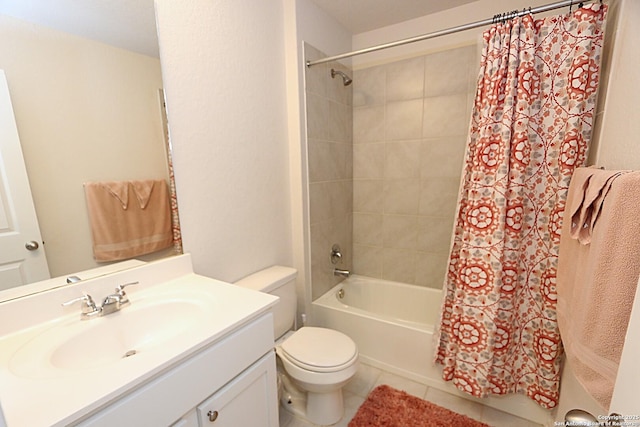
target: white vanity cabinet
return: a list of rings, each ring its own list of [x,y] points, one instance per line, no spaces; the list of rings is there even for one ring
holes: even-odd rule
[[[71,424],[84,427],[136,427],[143,426],[200,427],[237,426],[248,427],[277,427],[278,423],[275,355],[273,351],[272,315],[267,313],[235,331],[163,374],[81,422]]]

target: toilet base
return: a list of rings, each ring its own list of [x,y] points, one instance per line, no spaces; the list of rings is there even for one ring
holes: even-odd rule
[[[282,407],[289,412],[310,422],[317,425],[331,425],[340,421],[344,414],[344,406],[342,393],[341,389],[327,393],[321,393],[305,392],[300,390],[293,384],[289,378],[283,375],[283,387],[280,402]]]
[[[279,371],[278,376],[281,381],[282,385],[279,395],[280,406],[290,413],[299,417],[306,419],[306,393],[305,393],[297,388],[286,375]]]
[[[288,412],[301,418],[306,419],[306,397],[296,395],[292,395],[285,391],[282,396],[280,400],[280,406]]]
[[[344,406],[342,393],[342,389],[335,390],[337,391],[326,393],[319,393],[307,392],[307,403],[306,405],[307,419],[315,424],[322,425],[331,425],[336,423],[341,420],[344,414]]]

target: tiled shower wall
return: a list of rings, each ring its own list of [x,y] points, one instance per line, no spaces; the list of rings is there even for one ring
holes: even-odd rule
[[[477,46],[469,46],[355,71],[354,75],[353,112],[353,270],[357,274],[441,289],[446,268],[459,184],[478,67]]]
[[[312,300],[318,298],[342,279],[331,274],[334,267],[329,260],[331,246],[337,242],[342,248],[343,262],[336,267],[348,269],[357,274],[436,288],[442,287],[446,266],[478,65],[476,46],[468,46],[352,72],[341,64],[333,63],[318,65],[306,69],[305,86],[306,94],[311,243]],[[344,87],[341,78],[331,79],[330,68],[341,70],[353,77],[353,85]],[[305,43],[305,58],[310,60],[327,56]]]
[[[352,254],[353,162],[352,125],[353,124],[352,91],[353,86],[344,86],[342,77],[331,78],[331,68],[342,71],[351,77],[351,71],[339,63],[329,63],[306,68],[305,84],[307,117],[308,165],[309,182],[312,294],[314,300],[343,279],[333,276],[333,268],[351,269]],[[332,245],[337,243],[341,246],[343,257],[342,262],[335,266],[330,263],[330,256]],[[322,58],[328,56],[305,43],[305,59],[310,60]]]

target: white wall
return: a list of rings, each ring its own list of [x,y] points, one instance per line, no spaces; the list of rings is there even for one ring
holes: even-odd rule
[[[297,37],[300,49],[303,41],[312,45],[317,49],[331,55],[350,51],[352,46],[352,34],[340,24],[310,0],[286,0],[289,1],[295,1],[297,16]],[[349,65],[348,61],[344,64]],[[302,64],[307,63],[304,60]]]
[[[636,0],[616,0],[612,5],[608,22],[606,47],[612,48],[608,66],[609,77],[601,87],[600,98],[604,100],[601,104],[599,111],[600,116],[599,125],[596,130],[597,146],[593,162],[608,169],[640,169],[640,146],[639,142],[640,126],[638,101],[637,97],[640,93],[640,55],[637,44],[640,39],[640,3]],[[615,15],[617,18],[616,22],[610,21]]]
[[[5,70],[27,169],[51,275],[58,276],[93,268],[99,265],[93,259],[91,234],[82,183],[95,180],[167,179],[166,158],[158,90],[163,87],[159,59],[135,53],[9,17],[0,14],[0,68]]]
[[[288,117],[288,129],[290,156],[293,241],[292,241],[294,265],[299,271],[297,284],[299,313],[310,314],[311,292],[311,273],[308,198],[307,154],[305,97],[304,90],[304,77],[306,65],[303,49],[303,42],[307,42],[321,50],[332,54],[351,50],[351,34],[310,0],[284,0],[285,23],[286,61]]]
[[[195,272],[231,282],[273,264],[292,265],[289,166],[285,88],[284,10],[281,1],[257,2],[252,0],[190,1],[156,0],[156,9],[162,68],[167,101],[170,136],[172,142],[178,199],[185,252],[192,253]]]

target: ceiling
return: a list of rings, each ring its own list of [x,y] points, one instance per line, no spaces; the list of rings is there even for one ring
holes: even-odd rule
[[[318,6],[333,17],[353,34],[356,34],[387,26],[415,18],[453,8],[476,1],[477,0],[311,0]]]
[[[0,0],[0,13],[80,36],[95,40],[151,56],[158,57],[158,45],[155,21],[154,0]]]
[[[155,23],[154,0],[0,0],[0,13],[36,23],[45,26],[102,42],[158,58],[158,47]],[[351,32],[355,34],[386,26],[476,1],[477,0],[311,0],[339,22]]]

